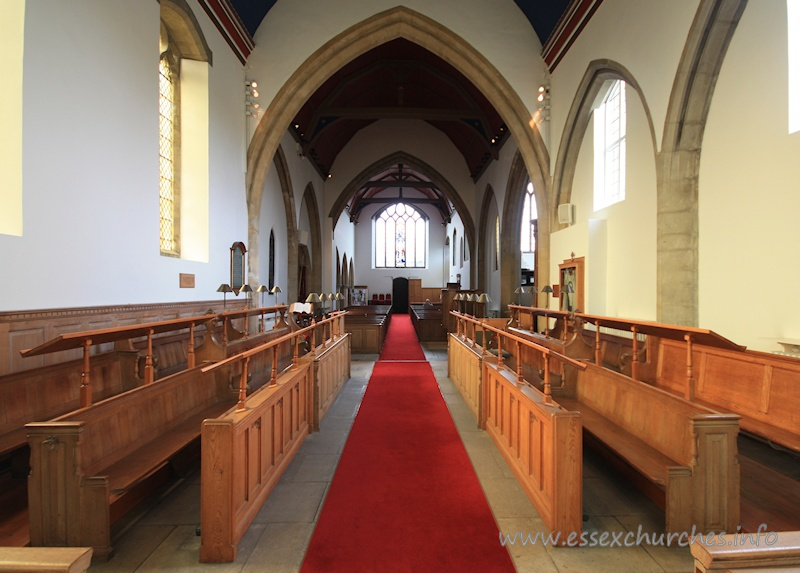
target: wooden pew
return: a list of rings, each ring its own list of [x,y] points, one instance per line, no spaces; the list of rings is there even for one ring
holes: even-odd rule
[[[207,328],[214,331],[214,335],[206,337],[196,352],[198,361],[217,362],[285,336],[291,329],[285,318],[286,306],[254,309],[229,313],[214,318],[215,322],[221,318],[223,325],[222,329],[215,329],[212,325]],[[289,342],[280,344],[277,348],[277,352],[263,353],[253,357],[248,366],[248,392],[255,391],[270,380],[273,370],[281,371],[291,362],[293,350]],[[277,316],[271,330],[260,330],[264,323],[259,319],[259,328],[247,336],[230,336],[232,320],[230,316],[260,315],[262,311],[275,312]],[[230,368],[215,371],[216,375],[232,387],[237,388],[239,375],[238,363],[234,363]],[[220,336],[224,332],[228,332],[228,336]]]
[[[585,433],[645,478],[645,492],[665,508],[667,532],[702,531],[735,531],[739,521],[740,470],[737,459],[738,415],[721,414],[620,374],[590,363],[578,376],[576,392],[572,398],[558,397],[559,403],[568,409],[580,412]]]
[[[28,498],[31,546],[92,546],[96,557],[106,560],[112,554],[111,525],[129,509],[142,491],[136,488],[169,465],[170,460],[199,437],[202,420],[220,415],[234,404],[228,385],[218,383],[213,373],[204,373],[201,367],[196,367],[83,408],[51,421],[27,424],[28,442],[31,452],[31,472],[28,479]]]
[[[25,446],[27,442],[25,424],[31,422],[51,419],[80,407],[81,369],[83,360],[73,360],[68,362],[41,367],[0,377],[0,455],[5,455]],[[91,401],[98,401],[136,387],[139,382],[135,375],[136,351],[112,351],[93,356],[88,374],[93,379]],[[27,469],[27,459],[23,464]]]
[[[49,547],[45,548],[39,547],[35,548],[29,547],[0,547],[0,573],[36,573],[40,572],[59,573],[83,573],[87,571],[90,565],[92,554],[92,548],[76,547]]]
[[[351,352],[356,353],[375,354],[380,353],[384,342],[391,316],[390,314],[363,314],[359,312],[363,308],[379,308],[377,307],[358,307],[355,312],[348,309],[345,321],[346,331],[351,334]]]
[[[238,355],[218,364],[207,367],[206,372],[211,373],[233,361],[243,362],[238,405],[217,419],[206,419],[202,429],[201,528],[200,562],[230,562],[235,560],[238,543],[309,432],[313,431],[314,420],[322,417],[344,381],[343,374],[349,375],[349,335],[343,333],[343,314],[335,313],[330,318]],[[324,333],[321,344],[304,357],[294,354],[291,367],[249,396],[245,393],[247,366],[251,358],[287,340],[297,350],[301,339],[318,328]]]
[[[448,348],[448,372],[475,414],[479,427],[485,428],[508,463],[518,481],[549,529],[559,535],[562,543],[577,542],[582,530],[582,458],[581,417],[575,412],[570,412],[554,401],[551,393],[549,373],[542,390],[535,388],[524,379],[521,368],[505,363],[503,348],[519,344],[534,344],[469,316],[452,311],[451,315],[456,322],[456,332],[449,335]],[[585,365],[543,347],[537,347],[546,362],[552,360],[567,361],[580,371]],[[476,339],[488,340],[488,332],[493,333],[498,352],[497,357],[492,356]],[[479,330],[484,330],[484,337],[475,336]]]
[[[621,370],[633,377],[721,412],[739,414],[742,430],[798,452],[800,447],[800,387],[796,382],[800,376],[800,360],[789,356],[747,350],[711,330],[583,314],[575,314],[576,318],[584,324],[595,324],[596,348],[596,363],[609,367],[616,346]],[[618,337],[598,333],[601,327],[636,333],[628,345],[639,341],[639,349],[628,346]],[[593,336],[583,328],[584,339]],[[642,343],[639,339],[642,334],[648,338]]]
[[[719,535],[695,540],[691,543],[691,550],[694,560],[696,573],[716,572],[741,573],[748,572],[753,573],[780,572],[787,573],[800,571],[800,531],[783,531],[779,532],[764,532],[745,534],[740,533]]]
[[[434,342],[438,341],[445,342],[447,339],[447,332],[443,324],[441,304],[433,304],[427,308],[424,304],[410,304],[410,311],[411,321],[420,342]]]
[[[656,386],[681,395],[692,394],[693,400],[719,410],[739,414],[742,429],[776,444],[800,452],[800,369],[800,360],[792,357],[754,351],[722,348],[696,343],[687,348],[687,343],[661,338],[657,345],[658,366],[656,376],[652,381]],[[687,363],[691,364],[691,372],[687,375]]]

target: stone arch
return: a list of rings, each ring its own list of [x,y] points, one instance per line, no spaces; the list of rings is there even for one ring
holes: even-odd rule
[[[287,264],[287,301],[291,302],[297,300],[298,247],[296,213],[293,190],[287,162],[283,149],[279,146],[274,153],[273,161],[279,181],[287,225],[287,252],[286,256]],[[258,280],[259,272],[258,256],[259,246],[259,232],[260,202],[258,211],[248,210],[249,217],[248,240],[250,246],[248,259],[249,263],[249,284],[261,284]]]
[[[479,89],[500,114],[518,146],[520,154],[533,180],[542,183],[536,187],[543,193],[537,200],[539,212],[550,213],[546,183],[549,184],[549,154],[536,125],[531,120],[531,113],[505,78],[480,52],[462,38],[437,22],[407,7],[399,6],[377,14],[343,31],[318,49],[297,69],[277,93],[258,125],[248,148],[246,186],[250,224],[257,224],[258,219],[251,214],[260,212],[264,183],[269,167],[267,158],[271,157],[294,117],[308,97],[327,79],[344,65],[377,45],[402,37],[423,47],[450,63]],[[549,235],[549,222],[545,217],[540,228],[542,235]]]
[[[657,319],[660,322],[697,327],[699,317],[698,282],[699,272],[698,233],[699,229],[698,206],[700,159],[704,131],[717,78],[731,40],[748,0],[701,0],[686,42],[673,85],[666,116],[661,150],[657,162],[658,183],[657,208]]]
[[[531,172],[527,169],[521,153],[518,151],[513,159],[509,174],[501,218],[501,309],[505,309],[510,304],[514,304],[514,290],[520,281],[521,253],[519,247],[519,231],[521,227],[522,207],[525,198],[527,184],[529,180],[533,183],[538,213],[550,215],[539,216],[538,225],[537,249],[539,266],[536,273],[537,289],[541,285],[548,284],[550,280],[550,230],[554,224],[555,211],[549,209],[546,181],[541,172]]]
[[[338,247],[336,247],[335,254],[335,291],[338,292],[342,284],[342,273],[341,275],[342,268],[340,265],[341,261]]]
[[[308,278],[308,284],[309,292],[322,292],[322,261],[323,257],[321,235],[321,223],[320,212],[312,183],[308,182],[304,192],[303,199],[308,211],[310,228],[311,254],[312,253]]]
[[[492,186],[487,184],[480,211],[478,229],[478,236],[477,247],[475,251],[475,262],[478,268],[477,273],[477,289],[482,292],[487,292],[488,288],[488,266],[487,261],[490,260],[491,254],[486,252],[486,246],[489,232],[488,225],[489,225],[488,216],[489,209],[493,201],[497,203]]]
[[[212,65],[212,53],[203,34],[202,29],[188,4],[186,0],[160,0],[160,18],[169,31],[171,38],[175,42],[182,57],[194,60],[207,62]]]
[[[605,83],[610,80],[621,80],[636,91],[643,105],[648,122],[652,140],[655,160],[657,151],[656,138],[652,117],[641,87],[631,73],[622,65],[610,60],[603,59],[590,62],[578,88],[567,117],[560,144],[553,176],[553,211],[548,213],[555,226],[557,222],[557,208],[559,204],[570,202],[572,188],[579,152],[599,94]]]
[[[351,197],[376,174],[400,163],[424,174],[429,177],[453,204],[456,211],[462,219],[470,251],[475,252],[475,227],[474,222],[460,194],[446,178],[434,168],[425,162],[410,154],[402,151],[397,151],[373,163],[364,169],[345,186],[334,203],[329,214],[335,225]],[[471,281],[475,281],[476,269],[471,268]]]

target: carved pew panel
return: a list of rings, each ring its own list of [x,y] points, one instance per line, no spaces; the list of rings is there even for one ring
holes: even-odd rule
[[[82,369],[82,360],[74,360],[0,377],[0,455],[27,444],[24,424],[31,422],[51,419],[80,407],[80,396]],[[129,351],[113,351],[92,356],[90,372],[93,401],[99,401],[136,387],[137,383],[135,375],[136,353]]]
[[[231,562],[235,560],[238,543],[309,432],[312,415],[310,403],[313,390],[313,369],[310,359],[304,358],[295,370],[288,371],[280,376],[277,384],[263,387],[249,396],[245,410],[233,409],[224,416],[204,421],[202,431],[201,530],[200,562]]]
[[[694,344],[692,353],[694,397],[697,401],[725,411],[736,413],[742,416],[740,423],[743,429],[800,452],[800,361],[787,357],[751,351],[731,351]],[[662,339],[659,346],[658,372],[655,385],[682,396],[690,383],[687,371],[687,349],[684,343]]]
[[[537,390],[517,383],[506,370],[498,370],[492,359],[483,360],[483,386],[485,410],[485,427],[511,468],[520,484],[547,526],[554,532],[559,532],[563,543],[572,535],[576,540],[582,530],[582,458],[581,417],[575,412],[569,412],[554,402],[546,403],[542,394]]]

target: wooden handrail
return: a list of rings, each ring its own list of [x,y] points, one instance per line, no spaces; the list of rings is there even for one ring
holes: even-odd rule
[[[195,365],[194,337],[196,325],[216,321],[221,318],[225,321],[232,318],[257,314],[262,314],[262,331],[263,329],[263,312],[284,312],[287,308],[284,304],[272,307],[256,308],[217,314],[206,314],[198,316],[79,332],[63,334],[34,348],[19,351],[23,357],[37,356],[54,352],[77,349],[83,349],[83,363],[81,376],[80,403],[81,408],[91,405],[92,393],[90,374],[90,346],[127,340],[147,336],[144,375],[144,384],[154,383],[155,375],[155,368],[153,350],[153,337],[157,334],[188,329],[189,333],[189,346],[187,354],[187,367],[192,369]]]
[[[251,357],[274,348],[273,354],[280,344],[291,342],[295,344],[292,363],[287,369],[297,369],[299,339],[309,333],[311,338],[311,353],[316,354],[316,339],[315,332],[317,328],[323,328],[323,339],[322,344],[324,349],[326,341],[325,327],[331,328],[334,323],[338,323],[337,327],[344,332],[342,322],[348,311],[337,311],[330,314],[328,318],[313,322],[310,326],[302,328],[222,360],[201,368],[201,372],[206,373],[242,361],[243,364],[239,387],[239,401],[236,410],[246,410],[246,391],[248,372],[247,365]],[[277,368],[277,361],[274,356],[270,382],[271,386],[276,383],[278,373]]]
[[[502,355],[502,341],[505,337],[509,343],[514,343],[518,346],[524,345],[541,353],[545,364],[544,375],[544,387],[545,403],[551,403],[551,387],[549,361],[554,358],[564,364],[568,364],[584,371],[588,366],[584,363],[576,360],[531,341],[490,325],[484,321],[451,310],[450,314],[456,318],[458,325],[457,332],[462,332],[460,325],[464,321],[464,328],[462,337],[466,336],[468,325],[471,325],[473,335],[472,340],[474,346],[475,336],[475,328],[480,327],[483,331],[495,332],[498,336],[498,367],[504,367]],[[521,362],[517,360],[517,380],[524,380],[521,371]],[[484,337],[483,345],[487,344]]]

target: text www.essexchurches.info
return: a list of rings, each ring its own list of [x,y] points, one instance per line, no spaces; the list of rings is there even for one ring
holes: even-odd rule
[[[695,542],[708,546],[741,546],[748,542],[755,545],[773,546],[778,540],[778,533],[768,532],[766,524],[761,524],[756,533],[744,533],[739,526],[736,532],[731,534],[710,532],[706,534],[697,533],[694,525],[691,532],[653,533],[643,532],[640,524],[636,532],[583,531],[579,534],[575,532],[570,533],[563,544],[570,547],[603,547],[608,548],[642,546],[640,545],[685,547]],[[562,545],[560,532],[552,533],[525,533],[521,532],[511,533],[499,532],[500,543],[504,546],[519,544],[523,546],[540,544],[557,546]]]

